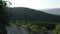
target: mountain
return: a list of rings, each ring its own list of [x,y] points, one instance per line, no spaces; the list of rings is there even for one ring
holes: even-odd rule
[[[55,8],[51,9],[41,9],[41,11],[43,11],[47,13],[58,15],[60,16],[60,8]]]
[[[40,21],[45,22],[43,21],[48,22],[60,22],[60,16],[47,13],[46,13],[42,11],[32,9],[23,7],[14,7],[16,8],[12,8],[8,9],[12,12],[9,12],[11,17],[12,17],[12,19],[24,20],[31,21]]]

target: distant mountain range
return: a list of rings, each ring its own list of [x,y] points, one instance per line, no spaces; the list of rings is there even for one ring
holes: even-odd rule
[[[60,8],[56,8],[52,9],[44,9],[40,10],[43,11],[47,13],[58,15],[60,16]]]
[[[20,7],[14,7],[16,8],[12,8],[8,9],[12,12],[9,12],[11,17],[14,19],[22,20],[33,21],[41,21],[44,22],[42,21],[51,22],[60,22],[60,16],[51,14],[41,11],[28,8]]]

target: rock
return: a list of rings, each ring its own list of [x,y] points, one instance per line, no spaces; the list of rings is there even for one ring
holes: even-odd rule
[[[9,25],[11,26],[6,26],[7,34],[28,34],[28,33],[23,27],[14,25],[12,24]]]

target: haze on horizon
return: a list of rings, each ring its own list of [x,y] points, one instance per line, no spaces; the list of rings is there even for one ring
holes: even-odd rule
[[[56,8],[60,8],[60,0],[7,0],[9,1],[13,4],[9,6],[12,7],[26,7],[34,9],[45,9]]]

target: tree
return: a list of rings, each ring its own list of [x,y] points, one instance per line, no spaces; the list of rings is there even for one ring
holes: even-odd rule
[[[6,5],[6,1],[0,0],[0,34],[7,34],[6,27],[7,24],[8,26],[8,19],[9,21],[8,14],[5,9],[6,9],[7,3]]]

